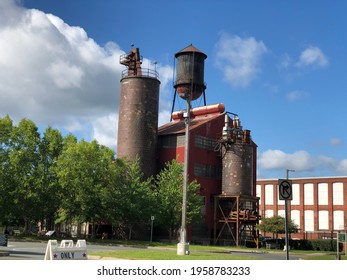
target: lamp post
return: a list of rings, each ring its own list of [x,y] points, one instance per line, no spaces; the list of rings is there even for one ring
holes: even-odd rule
[[[187,200],[187,192],[189,181],[189,176],[188,172],[189,168],[189,151],[190,117],[190,111],[191,105],[189,95],[186,101],[187,101],[187,106],[185,124],[185,141],[184,174],[183,191],[182,206],[182,218],[180,236],[180,241],[177,245],[177,255],[185,255],[189,254],[189,244],[187,243],[186,226],[186,222]]]
[[[288,201],[286,198],[285,203],[285,236],[286,254],[286,260],[289,260],[289,236],[288,215]],[[286,169],[286,178],[288,181],[289,177],[289,172],[295,172],[295,170]]]

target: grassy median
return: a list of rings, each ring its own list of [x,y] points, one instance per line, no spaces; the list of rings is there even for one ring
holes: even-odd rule
[[[190,255],[178,256],[176,250],[118,250],[120,251],[96,252],[90,252],[89,255],[95,255],[99,257],[106,258],[122,259],[135,260],[241,260],[256,260],[259,258],[248,257],[244,257],[236,256],[230,253],[226,253],[216,252],[217,253],[202,251],[191,251]]]
[[[100,258],[138,260],[260,260],[262,259],[261,255],[254,254],[254,257],[244,256],[237,254],[233,254],[233,250],[249,252],[251,248],[235,247],[203,246],[197,245],[190,245],[190,255],[180,256],[177,255],[176,246],[175,244],[168,245],[158,244],[157,245],[148,249],[134,250],[119,250],[100,252],[90,252],[87,254]],[[304,251],[294,250],[290,252],[290,254],[299,255],[301,259],[310,260],[336,260],[336,252]],[[253,249],[260,253],[265,253],[269,252],[276,253],[283,253],[283,250],[267,250],[262,248],[260,249]],[[341,260],[347,260],[347,256],[341,254]]]

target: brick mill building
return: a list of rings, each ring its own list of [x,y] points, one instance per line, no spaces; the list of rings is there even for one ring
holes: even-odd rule
[[[347,177],[317,177],[315,178],[292,178],[292,200],[288,202],[289,216],[299,228],[299,233],[292,234],[292,238],[307,239],[317,239],[334,237],[333,231],[346,230],[347,224]],[[259,212],[262,217],[271,217],[276,215],[285,216],[284,200],[278,200],[278,179],[257,179],[256,196],[260,198],[259,203]]]

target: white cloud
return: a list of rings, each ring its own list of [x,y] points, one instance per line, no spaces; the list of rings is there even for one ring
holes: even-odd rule
[[[63,61],[58,61],[56,62],[51,64],[49,68],[47,70],[48,75],[52,80],[56,87],[61,89],[76,88],[80,88],[81,86],[82,79],[83,75],[83,70],[79,67],[75,65],[70,65],[67,63]]]
[[[292,153],[286,153],[280,150],[270,150],[258,154],[258,168],[257,172],[261,177],[268,172],[266,171],[272,171],[270,172],[278,171],[283,174],[285,169],[291,169],[296,171],[298,178],[304,174],[308,176],[311,174],[315,174],[314,176],[319,176],[316,174],[321,174],[320,176],[327,176],[346,175],[347,171],[347,159],[341,160],[339,161],[333,158],[325,156],[314,156],[310,155],[307,151],[299,151]]]
[[[233,36],[223,32],[216,46],[216,66],[223,71],[224,78],[234,86],[245,87],[249,85],[257,76],[261,71],[259,64],[262,57],[267,51],[265,44],[261,41],[258,41],[252,37],[242,38],[238,36],[234,35]]]
[[[312,170],[314,166],[314,161],[312,157],[305,151],[297,151],[292,154],[288,154],[282,151],[278,150],[267,150],[259,155],[258,162],[260,168],[265,169],[293,169],[299,171],[303,171]]]
[[[330,145],[334,146],[338,146],[342,145],[342,140],[339,138],[331,138],[329,142],[330,142]]]
[[[119,56],[124,53],[115,42],[108,42],[102,47],[89,37],[83,28],[76,26],[70,26],[58,17],[33,9],[26,9],[17,5],[15,0],[0,0],[0,118],[7,114],[16,122],[23,118],[31,119],[39,126],[44,128],[49,125],[78,135],[88,140],[94,139],[103,144],[115,149],[117,142],[117,135],[119,100],[119,83],[124,66],[119,64]],[[156,64],[157,70],[160,75],[161,84],[160,89],[160,120],[164,122],[163,117],[169,119],[169,102],[168,87],[173,71],[171,66]],[[150,60],[144,58],[144,63],[153,66]]]
[[[290,67],[292,63],[292,60],[288,53],[284,53],[280,59],[279,68],[282,69],[282,68],[286,69]]]
[[[19,8],[9,1],[5,9],[0,10],[0,18],[2,18],[2,24],[0,28],[0,110],[3,114],[9,114],[13,119],[18,120],[24,117],[29,118],[41,125],[56,125],[69,128],[71,119],[79,118],[78,123],[90,122],[95,116],[108,115],[116,112],[118,107],[120,74],[122,67],[119,63],[119,55],[123,53],[115,43],[100,46],[88,36],[82,28],[70,26],[54,15],[46,14],[38,10]],[[14,10],[17,14],[17,21],[4,20],[3,16],[8,10]]]
[[[159,127],[169,122],[171,117],[171,111],[169,110],[162,110],[159,114],[158,125]]]
[[[160,126],[170,121],[172,105],[172,101],[173,93],[174,92],[172,84],[173,72],[173,67],[172,67],[168,65],[161,65],[159,63],[156,70],[159,72],[161,84],[160,87],[160,92],[159,113],[158,126]]]
[[[44,128],[50,125],[64,131],[73,133],[88,140],[95,139],[100,143],[115,149],[117,142],[117,134],[120,84],[121,72],[125,67],[119,64],[119,56],[124,53],[115,42],[109,42],[102,46],[96,43],[81,27],[69,25],[56,16],[34,9],[26,9],[17,5],[15,0],[0,0],[0,118],[7,114],[16,122],[23,118],[31,119],[40,127]],[[172,67],[158,63],[156,67],[160,75],[161,84],[160,91],[160,120],[164,123],[164,117],[169,120],[169,102],[168,87],[173,71]],[[144,67],[154,68],[153,62],[145,58]]]
[[[309,96],[309,94],[307,92],[299,90],[294,90],[296,91],[292,91],[287,94],[287,100],[291,102],[292,102],[308,98]]]
[[[297,64],[298,67],[305,67],[310,66],[319,67],[323,67],[328,66],[329,62],[327,58],[320,48],[319,48],[315,46],[311,46],[307,48],[300,54],[299,60]]]
[[[76,134],[88,140],[95,138],[102,144],[115,148],[117,139],[117,134],[120,82],[121,71],[125,68],[119,64],[119,56],[124,53],[115,42],[109,42],[102,46],[98,45],[81,27],[69,25],[56,16],[34,9],[26,9],[17,5],[15,0],[0,0],[0,118],[7,114],[16,122],[23,118],[31,119],[39,126],[44,128],[50,125],[59,129]],[[172,67],[164,65],[157,64],[157,69],[160,75],[161,83],[161,100],[167,100],[167,87],[172,76]],[[164,106],[161,118],[167,115],[168,109]],[[153,64],[146,58],[144,63]]]
[[[343,175],[347,174],[347,159],[343,159],[345,160],[340,161],[338,164],[337,170],[342,174],[345,174]]]
[[[114,149],[116,148],[116,143],[118,128],[118,114],[114,113],[115,114],[110,114],[106,116],[102,116],[91,121],[91,124],[93,128],[93,138],[98,139],[98,142],[103,145],[107,146]]]

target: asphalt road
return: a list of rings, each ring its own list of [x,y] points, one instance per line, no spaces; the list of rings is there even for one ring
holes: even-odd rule
[[[6,247],[0,247],[0,261],[3,260],[44,260],[45,252],[46,252],[47,242],[27,242],[13,241],[9,241],[8,246]],[[125,250],[123,249],[132,250],[143,250],[146,248],[139,248],[119,246],[92,245],[87,245],[87,251],[92,251]]]
[[[45,253],[47,245],[47,242],[29,242],[9,241],[8,247],[0,247],[0,261],[3,260],[44,260]],[[255,257],[256,258],[266,260],[285,260],[286,256],[285,252],[267,253],[267,252],[252,250],[247,251],[235,250],[231,249],[230,253],[234,255]],[[87,251],[102,251],[125,250],[155,250],[155,248],[149,248],[117,246],[97,245],[87,245]],[[297,260],[301,257],[297,255],[290,255],[290,260]]]

